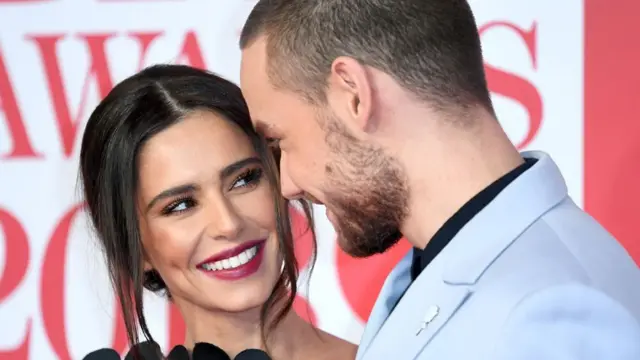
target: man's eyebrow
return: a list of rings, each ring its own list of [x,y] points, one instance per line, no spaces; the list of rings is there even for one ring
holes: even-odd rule
[[[260,158],[253,156],[249,157],[233,163],[225,167],[220,173],[220,178],[223,179],[229,177],[240,170],[248,166],[253,164],[258,165],[263,164]]]
[[[259,121],[256,121],[255,129],[257,133],[263,137],[267,140],[279,137],[277,127],[271,124]]]
[[[258,132],[259,134],[263,134],[271,127],[261,120],[258,120],[254,119],[255,126],[254,127],[257,133]]]

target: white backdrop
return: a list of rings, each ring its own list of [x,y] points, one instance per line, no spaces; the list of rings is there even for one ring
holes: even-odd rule
[[[0,359],[77,359],[96,348],[123,344],[122,327],[116,326],[116,309],[96,241],[87,233],[86,220],[77,206],[81,201],[76,186],[80,137],[89,112],[115,83],[146,65],[163,62],[179,62],[207,68],[237,82],[239,73],[238,33],[254,2],[239,0],[198,1],[56,0],[0,0]],[[633,140],[640,130],[634,105],[640,98],[636,65],[640,59],[637,41],[640,31],[632,17],[640,11],[640,5],[633,0],[520,0],[472,0],[482,37],[488,77],[498,114],[512,141],[522,148],[542,149],[552,155],[564,173],[572,196],[616,235],[640,261],[640,243],[637,238],[640,192],[632,179],[640,172],[640,150]],[[319,327],[356,343],[385,274],[408,247],[405,243],[386,255],[366,260],[350,260],[335,247],[333,231],[321,208],[318,212],[319,256],[311,281],[309,301]],[[147,312],[152,332],[164,348],[181,341],[182,327],[171,322],[166,302],[152,295],[147,297]],[[305,264],[309,255],[303,239],[299,243],[300,261]]]

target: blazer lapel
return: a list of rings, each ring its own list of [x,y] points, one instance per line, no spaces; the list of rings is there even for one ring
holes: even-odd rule
[[[411,250],[405,255],[389,274],[384,283],[372,310],[361,338],[356,359],[360,359],[364,354],[382,326],[411,282],[411,277],[410,273],[413,251]]]
[[[439,271],[442,267],[442,261],[437,258],[412,284],[396,306],[391,314],[382,325],[373,339],[358,359],[395,359],[406,360],[413,359],[434,336],[471,294],[470,288],[463,286],[451,286],[443,282]]]
[[[468,223],[410,286],[393,311],[384,322],[377,326],[377,330],[358,359],[385,359],[414,360],[438,333],[473,294],[473,287],[498,256],[517,239],[522,232],[546,212],[567,198],[567,188],[557,167],[546,154],[538,152],[528,152],[522,156],[538,158],[538,162],[500,193],[497,198]],[[386,286],[392,286],[388,283],[394,280],[388,280]]]
[[[538,162],[514,181],[464,227],[459,232],[446,249],[447,254],[447,261],[443,270],[443,280],[448,284],[467,285],[475,284],[485,271],[502,252],[507,248],[533,223],[548,211],[560,203],[568,197],[566,185],[558,168],[548,155],[540,152],[524,152],[523,157],[538,158]]]

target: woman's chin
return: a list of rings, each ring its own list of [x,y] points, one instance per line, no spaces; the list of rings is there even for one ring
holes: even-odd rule
[[[246,283],[230,289],[228,288],[223,291],[219,291],[222,289],[212,289],[201,295],[208,304],[209,308],[214,311],[219,311],[235,313],[249,312],[256,309],[260,309],[264,303],[266,303],[274,287],[273,282],[263,278],[250,283]]]
[[[205,274],[199,273],[196,278],[189,282],[191,286],[187,291],[181,292],[182,302],[192,304],[204,310],[214,313],[237,313],[250,312],[258,309],[258,314],[260,309],[270,296],[276,284],[279,274],[275,263],[265,262],[256,271],[247,276],[240,279],[222,279],[211,274]]]
[[[255,295],[251,297],[245,297],[236,301],[231,301],[231,299],[222,303],[218,303],[218,310],[226,312],[235,314],[256,312],[258,315],[260,311],[263,304],[267,301],[268,295],[264,297],[259,297]]]

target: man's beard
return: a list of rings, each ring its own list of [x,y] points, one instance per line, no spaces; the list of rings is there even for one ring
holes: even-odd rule
[[[331,150],[333,161],[326,166],[327,185],[326,204],[333,215],[334,227],[338,237],[338,242],[343,251],[354,257],[366,257],[383,253],[397,243],[401,237],[400,226],[408,214],[409,190],[402,166],[380,148],[360,141],[349,134],[347,129],[335,118],[324,118],[324,126],[327,133],[326,140]]]

